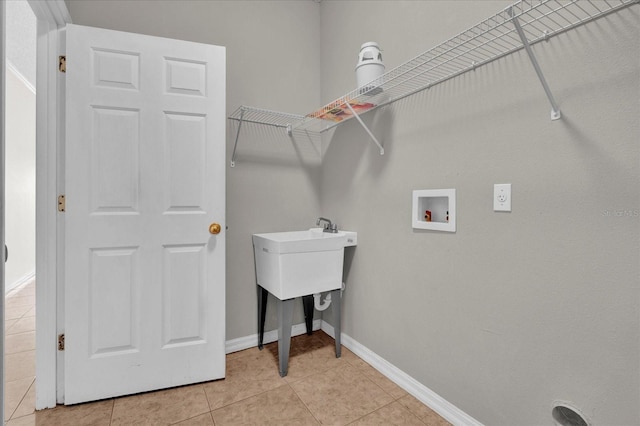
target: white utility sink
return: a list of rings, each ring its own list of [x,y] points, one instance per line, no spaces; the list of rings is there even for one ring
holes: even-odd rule
[[[257,284],[281,300],[285,300],[297,297],[339,289],[342,285],[344,247],[357,245],[357,233],[349,231],[340,231],[336,233],[324,232],[322,228],[312,228],[308,230],[257,234],[252,235],[255,254]]]

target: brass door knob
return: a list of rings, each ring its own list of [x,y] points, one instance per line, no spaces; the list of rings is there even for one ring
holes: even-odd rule
[[[209,227],[209,231],[210,233],[215,235],[220,233],[221,229],[221,228],[220,224],[216,223],[212,223]]]

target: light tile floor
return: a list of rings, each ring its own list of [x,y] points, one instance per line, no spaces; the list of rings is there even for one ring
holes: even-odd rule
[[[56,425],[266,425],[431,425],[438,426],[450,424],[344,347],[340,359],[335,358],[334,339],[320,331],[292,339],[288,377],[282,378],[278,375],[277,343],[267,344],[262,352],[255,348],[227,355],[226,379],[73,406],[64,406],[35,412],[35,295],[34,282],[12,293],[6,299],[6,394],[5,407],[7,426]]]

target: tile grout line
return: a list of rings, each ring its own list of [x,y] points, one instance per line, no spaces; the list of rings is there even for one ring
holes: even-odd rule
[[[113,422],[113,414],[114,414],[116,398],[113,398],[112,401],[113,401],[112,405],[111,410],[109,421],[109,425],[111,426]]]
[[[29,333],[35,333],[35,330],[28,330],[24,331],[16,333],[9,334],[9,333],[6,334],[7,336],[12,335],[17,335]]]
[[[355,421],[359,420],[379,410],[384,407],[393,403],[397,401],[395,397],[384,389],[373,380],[366,374],[356,366],[350,363],[349,363],[358,373],[360,375],[366,379],[379,389],[385,394],[391,397],[392,401],[387,404],[385,404],[370,412],[364,415]]]
[[[300,397],[292,386],[292,384],[297,382],[308,378],[318,374],[324,374],[328,371],[338,367],[331,367],[321,372],[317,372],[300,378],[292,382],[290,382],[285,379],[282,385],[269,389],[263,391],[253,395],[247,397],[216,408],[210,411],[212,419],[215,425],[215,419],[213,419],[213,412],[220,409],[231,406],[246,400],[266,393],[282,387],[286,385],[290,388],[315,420],[320,424],[322,424],[313,414],[309,408]],[[268,345],[275,344],[277,342],[272,342]],[[241,357],[247,356],[250,354],[238,356]],[[345,360],[347,363],[349,362]],[[206,389],[205,394],[206,396]]]
[[[234,401],[225,405],[223,405],[214,409],[210,410],[211,414],[214,411],[234,405],[240,402],[246,401],[248,399],[264,394],[273,390],[278,389],[289,384],[285,381],[282,385],[274,387],[246,397],[236,401]],[[205,390],[205,394],[206,396],[206,392]],[[208,397],[207,400],[208,402]]]
[[[380,407],[355,419],[347,424],[351,424],[358,421],[367,416],[392,403],[397,401],[395,398],[370,379],[367,375],[356,366],[351,363],[348,359],[344,359],[347,365],[355,370],[359,376],[363,377],[370,381],[373,385],[377,386],[384,394],[386,394],[392,398],[391,402]],[[303,404],[311,414],[314,419],[321,424],[323,423],[317,418],[291,385],[289,382],[289,385],[297,397]],[[314,376],[320,375],[332,370],[336,370],[340,368],[344,368],[344,366],[340,365],[338,366],[332,367],[322,372],[318,372],[305,377],[299,380],[305,380]]]
[[[35,348],[31,349],[29,349],[21,351],[15,352],[5,352],[5,357],[8,355],[15,355],[24,354],[28,352],[35,352]]]
[[[293,392],[298,399],[303,405],[311,415],[317,423],[321,425],[322,423],[314,414],[308,406],[302,399],[290,383],[287,383],[287,384]],[[314,375],[313,373],[312,375],[306,377],[310,377]],[[317,373],[315,374],[319,374],[321,373]]]
[[[207,382],[202,382],[197,384],[197,385],[201,387],[206,401],[207,403],[208,411],[204,413],[197,414],[187,418],[179,421],[173,424],[173,425],[177,425],[188,420],[201,416],[208,413],[215,426],[215,422],[213,419],[211,407],[204,385]],[[186,386],[190,386],[192,385],[188,385]]]
[[[26,313],[27,314],[36,306],[34,306],[18,317],[16,318],[5,318],[5,321],[10,320],[14,320],[18,321],[25,318],[34,317],[36,316],[35,311],[33,315],[28,315],[27,317]],[[16,325],[14,323],[14,325],[12,327]]]
[[[357,365],[352,363],[348,360],[346,360],[349,365],[355,369],[358,373],[360,375],[368,380],[376,386],[385,394],[391,397],[392,401],[387,404],[385,404],[378,408],[349,423],[350,424],[356,422],[365,417],[374,413],[387,406],[399,401],[400,399],[404,398],[407,394],[396,397],[392,394],[384,389],[377,383]],[[424,424],[425,422],[420,419],[416,414],[407,407],[401,404],[400,405],[406,410],[412,414],[419,421]]]
[[[32,304],[23,305],[29,307],[25,312],[18,317],[9,319],[10,320],[16,320],[5,332],[5,337],[11,335],[17,335],[29,333],[35,333],[35,330],[27,330],[20,333],[15,333],[9,334],[10,330],[16,326],[20,320],[33,316],[36,314],[27,316],[35,307],[35,295],[33,295],[34,301]],[[35,415],[35,406],[33,412],[23,416],[14,417],[16,413],[24,401],[32,386],[35,386],[35,376],[28,376],[32,377],[32,381],[20,399],[20,400],[6,422],[12,421],[26,417],[30,415]],[[5,304],[9,301],[17,297],[31,297],[31,295],[21,296],[19,293],[33,281],[30,280],[7,294],[5,294]],[[36,348],[32,349],[10,353],[5,353],[5,355],[15,355],[19,356],[26,353],[35,351]],[[3,377],[5,387],[7,385],[6,377]],[[27,379],[25,377],[14,381]]]
[[[26,396],[31,388],[31,386],[34,386],[35,382],[35,377],[34,377],[26,392],[22,395],[22,397],[16,407],[13,411],[7,422],[16,419],[22,418],[35,413],[35,407],[33,412],[25,415],[23,416],[13,417],[17,411],[20,407]]]
[[[207,407],[208,405],[210,415],[213,421],[213,417],[211,413],[212,411],[211,404],[209,400],[209,398],[207,394],[206,389],[203,383],[201,383],[202,388],[205,398],[207,402]],[[226,371],[225,373],[225,380],[226,378]],[[226,359],[225,361],[225,366],[226,364]],[[226,366],[225,367],[226,369]]]
[[[347,424],[346,426],[350,425],[356,422],[357,422],[363,418],[379,411],[386,407],[390,406],[390,405],[399,402],[396,400],[394,400],[384,405],[365,415]],[[422,424],[429,426],[428,424],[421,419],[412,411],[408,408],[404,406],[401,404],[402,408],[408,412],[414,417]]]

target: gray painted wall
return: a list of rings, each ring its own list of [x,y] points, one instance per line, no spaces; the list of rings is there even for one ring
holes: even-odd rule
[[[486,425],[551,425],[551,404],[557,399],[573,402],[597,424],[640,424],[639,262],[640,238],[638,181],[640,176],[640,115],[639,6],[560,36],[534,48],[564,115],[563,121],[549,121],[550,108],[525,54],[520,52],[400,102],[365,119],[385,143],[386,154],[382,158],[355,121],[342,126],[325,141],[322,169],[314,145],[302,140],[293,145],[282,133],[249,125],[240,145],[236,169],[228,169],[227,233],[227,340],[255,333],[255,296],[251,233],[308,228],[320,213],[359,233],[359,246],[348,253],[343,331]],[[507,6],[505,2],[326,1],[184,2],[67,1],[74,23],[224,45],[228,55],[228,112],[243,104],[296,113],[306,113],[355,87],[355,62],[360,43],[373,40],[381,44],[388,70]],[[410,214],[412,189],[457,188],[458,230],[455,234],[412,231]],[[513,183],[513,213],[493,213],[491,200],[493,183]],[[226,148],[230,158],[235,128],[230,125]],[[620,210],[632,212],[632,216],[616,216]],[[267,328],[276,328],[272,313]]]
[[[640,375],[640,261],[640,5],[615,14],[535,46],[534,50],[563,113],[562,121],[549,121],[550,107],[525,52],[517,53],[393,105],[365,119],[384,143],[386,153],[382,158],[356,121],[341,126],[327,143],[322,169],[322,210],[346,229],[357,230],[359,243],[351,262],[343,304],[343,331],[486,425],[550,425],[553,400],[571,401],[598,425],[639,425]],[[507,2],[323,1],[321,10],[322,33],[323,101],[328,102],[355,87],[354,65],[361,42],[378,41],[388,70],[508,6]],[[412,189],[457,188],[457,233],[413,231],[411,224]],[[512,183],[513,212],[492,212],[492,192],[494,183]],[[630,214],[617,217],[621,209]]]

